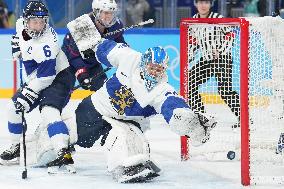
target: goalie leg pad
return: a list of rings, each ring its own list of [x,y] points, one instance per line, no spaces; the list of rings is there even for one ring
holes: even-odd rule
[[[132,124],[130,123],[123,122],[107,117],[102,117],[112,125],[112,129],[109,133],[104,145],[107,149],[108,161],[108,171],[112,172],[119,167],[127,167],[147,162],[150,158],[149,144],[147,140],[141,130]]]
[[[116,181],[122,183],[129,183],[144,182],[159,176],[160,169],[150,160],[150,155],[149,144],[141,130],[133,124],[128,122],[128,123],[112,119],[113,118],[102,117],[106,120],[111,124],[113,128],[110,132],[106,140],[105,146],[107,150],[108,160],[108,170]]]

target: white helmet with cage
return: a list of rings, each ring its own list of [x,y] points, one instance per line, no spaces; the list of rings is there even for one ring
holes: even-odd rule
[[[93,14],[96,20],[98,20],[100,24],[101,24],[106,27],[110,27],[116,22],[117,16],[117,2],[116,4],[115,0],[93,0],[92,5]],[[108,13],[106,14],[105,15],[104,13]],[[103,13],[104,15],[103,17]]]

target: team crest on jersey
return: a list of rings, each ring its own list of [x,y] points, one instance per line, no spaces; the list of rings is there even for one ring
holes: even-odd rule
[[[110,97],[109,98],[112,105],[114,109],[118,114],[119,115],[123,115],[125,112],[125,108],[127,107],[131,107],[135,99],[133,94],[130,89],[127,89],[126,86],[121,86],[121,88],[115,91],[115,96],[114,98]]]

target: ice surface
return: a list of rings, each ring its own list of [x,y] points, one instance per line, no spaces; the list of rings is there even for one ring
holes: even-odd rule
[[[48,175],[46,169],[42,168],[32,168],[28,167],[28,180],[22,180],[21,175],[23,168],[18,166],[0,166],[0,189],[53,189],[57,188],[80,189],[125,189],[129,188],[142,189],[148,188],[155,189],[235,189],[247,188],[241,185],[240,178],[240,163],[237,161],[232,161],[226,160],[214,162],[199,160],[192,160],[185,162],[180,162],[180,147],[179,138],[176,134],[172,133],[165,123],[159,116],[151,120],[151,129],[146,132],[147,137],[149,140],[151,147],[152,158],[163,171],[161,176],[152,181],[147,183],[131,184],[122,184],[116,183],[106,171],[106,162],[103,150],[98,144],[90,149],[86,149],[76,146],[77,153],[74,156],[75,165],[78,173],[73,175],[64,174],[53,176]],[[0,99],[0,147],[1,153],[9,143],[7,124],[7,116],[5,110],[6,100]],[[27,116],[28,133],[32,133],[40,120],[40,116],[38,110]],[[284,186],[269,186],[254,186],[249,188],[263,189],[267,188],[272,189],[281,188]],[[69,108],[74,109],[79,101],[72,101]]]

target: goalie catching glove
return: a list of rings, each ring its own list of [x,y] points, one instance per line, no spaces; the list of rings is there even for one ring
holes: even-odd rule
[[[38,94],[34,91],[31,89],[27,87],[24,87],[22,91],[19,95],[14,103],[17,111],[17,113],[24,111],[27,112],[31,109],[30,108],[35,101],[38,97]]]
[[[176,133],[182,136],[184,135],[190,138],[193,146],[198,146],[208,141],[210,134],[211,129],[215,127],[217,123],[214,118],[208,115],[204,116],[206,115],[202,113],[192,112],[191,110],[183,108],[178,108],[173,111],[173,114],[169,122],[169,124],[172,130]]]

